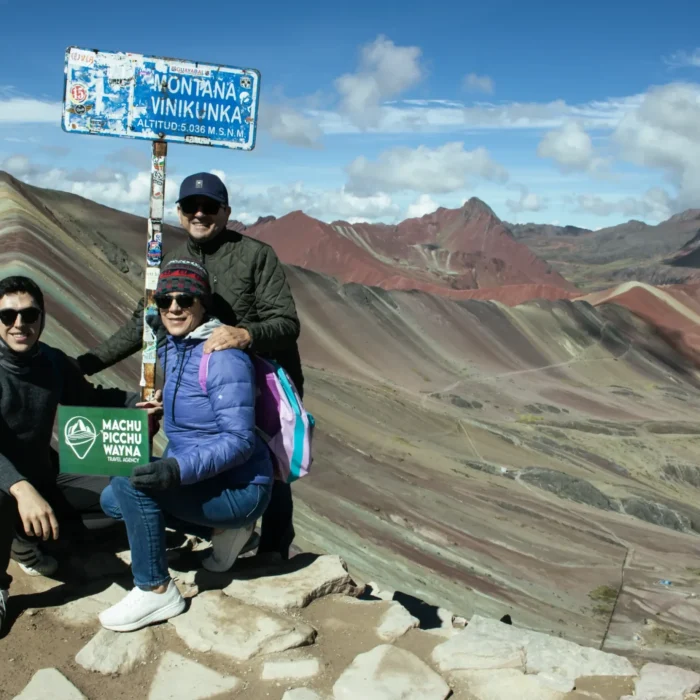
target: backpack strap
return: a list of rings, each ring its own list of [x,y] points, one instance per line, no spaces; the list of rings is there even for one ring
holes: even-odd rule
[[[198,376],[200,386],[203,392],[207,395],[207,383],[209,364],[211,357],[211,353],[205,353],[203,352],[200,360]]]

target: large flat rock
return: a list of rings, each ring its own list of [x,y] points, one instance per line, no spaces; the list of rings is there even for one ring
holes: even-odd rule
[[[368,652],[358,655],[351,664],[341,675],[333,686],[333,696],[334,700],[409,700],[445,700],[451,692],[445,681],[419,658],[408,651],[389,645],[380,645]]]
[[[321,597],[332,594],[358,595],[359,590],[349,574],[345,563],[339,556],[326,555],[320,556],[303,568],[289,571],[282,569],[282,573],[270,573],[235,580],[223,590],[226,595],[246,603],[282,611],[304,608],[312,601]]]
[[[317,633],[313,627],[301,621],[289,619],[236,601],[216,591],[210,591],[193,598],[191,607],[186,613],[170,620],[177,633],[192,650],[204,652],[213,651],[239,661],[244,661],[261,654],[279,652],[313,643]]]
[[[565,700],[567,693],[555,689],[544,683],[537,676],[527,675],[516,669],[493,669],[489,670],[467,671],[459,671],[454,676],[473,700]]]
[[[523,646],[515,642],[490,638],[480,639],[460,633],[435,648],[432,653],[432,660],[442,672],[461,670],[474,670],[507,668],[525,671],[526,657]]]
[[[700,691],[700,674],[679,667],[652,663],[648,663],[641,669],[639,678],[635,686],[634,700],[684,700],[685,695]]]
[[[311,659],[305,659],[282,661],[271,661],[265,663],[261,675],[261,679],[265,681],[282,679],[291,680],[300,680],[314,677],[320,673],[321,667],[318,659],[313,658]]]
[[[377,630],[377,635],[384,641],[392,643],[405,634],[411,629],[419,626],[420,622],[417,618],[410,614],[408,610],[398,602],[393,601],[389,603],[389,607],[379,620],[379,624]]]
[[[107,675],[129,673],[140,663],[144,663],[155,650],[155,639],[151,628],[145,628],[131,633],[119,633],[104,629],[100,630],[97,634],[75,657],[76,662],[87,670],[101,673]]]
[[[526,656],[526,670],[528,674],[544,673],[572,682],[581,676],[636,676],[637,672],[631,662],[626,658],[587,647],[556,637],[515,627],[474,614],[466,628],[454,639],[472,640],[476,643],[491,641],[509,642],[523,648]]]
[[[29,683],[19,695],[15,696],[14,700],[87,700],[85,696],[57,670],[52,668],[38,670],[32,678]]]
[[[202,700],[226,693],[231,693],[240,689],[243,684],[241,680],[233,676],[224,676],[200,664],[173,652],[166,652],[159,665],[148,696],[148,700]]]

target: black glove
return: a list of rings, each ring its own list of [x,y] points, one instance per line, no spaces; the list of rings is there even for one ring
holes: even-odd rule
[[[135,488],[142,489],[156,489],[161,490],[176,487],[180,485],[180,470],[178,462],[175,458],[166,458],[154,461],[142,466],[138,466],[134,468],[130,479],[131,483]]]
[[[91,376],[105,369],[104,363],[95,355],[90,352],[88,352],[75,358],[69,358],[71,362],[82,375],[87,376]]]

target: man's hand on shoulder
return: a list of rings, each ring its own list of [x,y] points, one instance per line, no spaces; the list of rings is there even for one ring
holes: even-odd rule
[[[229,326],[221,326],[215,329],[204,345],[203,352],[208,353],[232,348],[239,349],[245,349],[250,346],[252,339],[247,329]]]
[[[52,538],[57,540],[59,536],[59,525],[53,510],[47,502],[28,481],[24,480],[16,483],[9,489],[10,493],[17,501],[19,514],[27,537],[35,536],[47,540]]]

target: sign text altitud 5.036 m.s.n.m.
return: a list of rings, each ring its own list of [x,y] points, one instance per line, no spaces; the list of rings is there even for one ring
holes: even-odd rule
[[[113,53],[70,47],[66,53],[62,128],[67,132],[185,143],[251,151],[255,145],[260,85],[260,75],[257,70],[199,63],[178,59],[145,56],[131,53]]]

